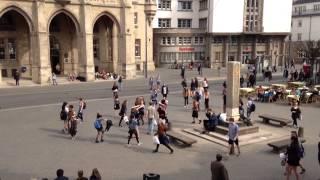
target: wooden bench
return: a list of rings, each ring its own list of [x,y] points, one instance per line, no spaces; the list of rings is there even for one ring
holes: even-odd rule
[[[183,143],[184,144],[188,146],[190,146],[195,143],[197,142],[197,141],[182,134],[176,132],[170,131],[169,131],[165,134],[168,134],[166,135],[173,139]]]
[[[291,139],[289,138],[287,139],[280,140],[272,142],[271,142],[267,144],[268,146],[272,147],[274,152],[279,152],[284,150],[290,145],[291,141]],[[305,139],[299,138],[299,140],[301,143],[305,143],[306,141]]]
[[[259,115],[259,118],[262,118],[264,123],[269,123],[269,121],[272,121],[279,122],[282,127],[285,126],[287,126],[287,124],[292,122],[293,121],[288,119],[276,117],[271,115],[261,114],[263,115]]]

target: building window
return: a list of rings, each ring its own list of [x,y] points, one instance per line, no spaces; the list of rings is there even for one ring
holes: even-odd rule
[[[183,44],[183,37],[179,37],[178,40],[178,44],[181,45]]]
[[[94,58],[99,59],[99,39],[95,38],[93,40],[93,50]]]
[[[166,44],[166,37],[162,37],[161,44],[164,45]]]
[[[190,37],[183,37],[183,44],[186,45],[190,45],[192,40],[192,38]]]
[[[178,27],[181,28],[191,28],[192,24],[192,19],[178,19]]]
[[[314,11],[320,11],[320,4],[315,4],[314,7]]]
[[[11,59],[16,59],[16,48],[15,39],[10,38],[9,40],[8,38],[8,45],[7,43],[8,47],[9,57]]]
[[[199,20],[199,28],[201,28],[206,29],[207,27],[207,18],[202,18],[200,19]]]
[[[135,12],[134,15],[134,24],[138,24],[138,12]]]
[[[159,18],[158,20],[158,24],[159,28],[170,28],[171,26],[171,19],[163,19]]]
[[[0,39],[0,60],[4,60],[5,58],[5,44],[4,39]]]
[[[220,62],[221,61],[220,57],[221,59],[221,52],[215,52],[215,60],[216,62]]]
[[[195,52],[194,55],[194,60],[204,60],[204,52]]]
[[[171,10],[171,0],[159,0],[158,9],[161,10]]]
[[[298,23],[298,27],[302,27],[302,20],[299,20]]]
[[[207,7],[208,1],[206,0],[200,0],[199,5],[199,10],[203,10],[207,9]]]
[[[199,37],[195,37],[194,40],[194,44],[199,44]]]
[[[171,44],[174,45],[176,44],[176,37],[172,37],[171,40]]]
[[[192,1],[179,1],[178,4],[178,10],[181,11],[192,11]]]
[[[174,52],[160,52],[160,62],[163,63],[174,63],[176,60],[176,53]]]
[[[298,33],[297,36],[297,40],[300,41],[301,41],[302,37],[301,39],[302,34],[300,33]]]
[[[180,57],[178,57],[180,61],[189,62],[193,61],[192,60],[193,54],[192,52],[179,52],[178,56]]]
[[[135,55],[136,57],[140,57],[141,55],[141,40],[139,39],[135,39]]]

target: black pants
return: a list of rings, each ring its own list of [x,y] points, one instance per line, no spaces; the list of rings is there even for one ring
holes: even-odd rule
[[[292,117],[293,121],[293,125],[296,125],[297,127],[297,118],[296,117]]]
[[[119,126],[121,126],[121,124],[124,118],[124,115],[123,115],[120,117]]]
[[[139,143],[139,139],[137,130],[136,129],[133,129],[129,130],[128,144],[129,144],[133,134],[135,135],[137,142],[138,143]]]
[[[172,153],[173,151],[173,150],[170,146],[169,144],[163,144],[164,146],[168,148]],[[157,152],[158,152],[158,151],[160,144],[157,144],[156,149],[153,151]]]
[[[188,97],[184,97],[184,104],[186,107],[189,103],[188,102]]]

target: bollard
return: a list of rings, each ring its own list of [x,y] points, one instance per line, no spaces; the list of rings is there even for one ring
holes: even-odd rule
[[[304,136],[304,128],[303,127],[299,127],[298,132],[298,136],[299,138],[303,138]]]
[[[143,180],[160,180],[160,175],[158,174],[150,173],[146,173],[148,174],[143,174]]]

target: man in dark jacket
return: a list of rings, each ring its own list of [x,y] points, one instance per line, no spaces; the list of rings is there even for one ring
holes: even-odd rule
[[[16,82],[16,86],[19,86],[20,74],[17,70],[14,75],[14,78]]]
[[[211,170],[212,178],[210,179],[215,180],[229,180],[229,178],[227,170],[223,164],[221,163],[222,157],[220,154],[217,154],[216,157],[216,161],[211,162]]]
[[[67,179],[69,178],[64,176],[64,173],[63,169],[58,169],[56,172],[57,178],[54,179],[57,180],[69,180]]]

